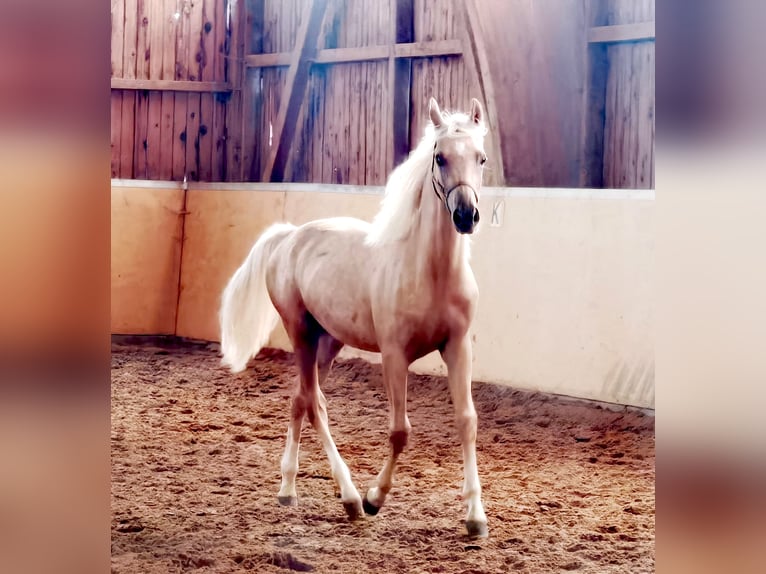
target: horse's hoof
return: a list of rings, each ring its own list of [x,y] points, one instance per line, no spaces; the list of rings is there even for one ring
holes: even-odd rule
[[[358,501],[351,501],[349,502],[343,502],[344,508],[349,520],[353,521],[359,519],[362,515],[362,509]]]
[[[380,509],[381,508],[374,505],[368,500],[366,495],[363,500],[363,508],[365,513],[371,516],[376,516]]]
[[[465,525],[469,536],[473,538],[488,538],[488,526],[486,522],[481,522],[473,520],[465,521]]]
[[[298,506],[298,500],[296,496],[278,496],[278,501],[280,505],[285,506]]]

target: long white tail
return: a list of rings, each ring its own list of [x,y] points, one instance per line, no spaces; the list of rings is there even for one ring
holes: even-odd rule
[[[256,355],[267,342],[279,319],[278,314],[272,303],[267,289],[265,273],[269,258],[274,248],[283,237],[296,227],[290,224],[275,224],[266,230],[258,239],[243,263],[232,276],[223,293],[219,316],[221,335],[222,364],[229,367],[233,373],[244,370],[250,358]]]

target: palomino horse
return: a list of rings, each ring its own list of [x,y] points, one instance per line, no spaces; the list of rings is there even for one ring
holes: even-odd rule
[[[297,504],[296,480],[301,429],[304,416],[312,423],[328,457],[346,512],[351,520],[379,512],[391,488],[396,461],[406,445],[411,428],[406,409],[408,366],[415,360],[437,349],[448,367],[448,384],[454,405],[464,464],[463,500],[467,507],[466,528],[471,536],[487,536],[487,520],[482,503],[476,456],[477,417],[471,394],[472,350],[468,332],[477,304],[478,290],[469,262],[469,237],[479,220],[478,202],[486,156],[483,145],[486,130],[482,105],[473,98],[470,114],[441,112],[433,97],[429,105],[430,123],[419,146],[390,174],[382,207],[372,224],[351,218],[333,218],[313,221],[301,226],[278,223],[264,232],[225,288],[220,312],[222,363],[238,373],[265,344],[280,317],[293,346],[300,381],[292,403],[285,450],[281,463],[282,481],[277,500],[284,505]],[[384,384],[390,408],[390,454],[363,501],[330,434],[325,397],[320,388],[343,345],[381,353]]]

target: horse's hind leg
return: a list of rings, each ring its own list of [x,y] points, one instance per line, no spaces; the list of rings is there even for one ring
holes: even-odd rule
[[[302,391],[302,385],[299,385],[296,396],[292,400],[290,421],[288,427],[286,446],[281,462],[282,483],[278,496],[278,501],[283,505],[293,506],[297,504],[296,479],[298,468],[299,453],[302,425],[306,413],[307,407]],[[319,384],[323,383],[329,372],[335,358],[343,346],[341,342],[327,334],[320,336],[317,347],[318,371]],[[318,397],[320,409],[324,410],[326,418],[326,400],[319,389]]]
[[[313,329],[309,334],[292,337],[300,382],[299,389],[293,400],[293,412],[300,412],[306,415],[315,429],[328,457],[333,476],[340,490],[341,500],[348,515],[353,520],[362,515],[362,499],[352,481],[349,469],[340,455],[330,433],[325,399],[319,387],[319,371],[317,362],[321,355],[322,379],[326,378],[333,360],[342,346],[339,341],[332,339],[325,333],[317,334]],[[290,445],[288,436],[288,447],[283,458],[283,486],[286,478],[292,478],[293,493],[295,474],[285,475],[285,469],[297,472],[297,447],[294,452],[289,450]],[[288,464],[284,464],[288,457],[288,452],[291,458]]]
[[[290,506],[297,505],[296,478],[298,470],[298,460],[302,426],[304,417],[306,413],[306,404],[299,387],[292,401],[285,450],[281,462],[281,485],[278,495],[279,504]]]

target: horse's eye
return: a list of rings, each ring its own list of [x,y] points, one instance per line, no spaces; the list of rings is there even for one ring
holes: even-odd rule
[[[479,161],[481,165],[484,165],[487,161],[487,157],[486,155],[482,155]]]
[[[439,166],[443,166],[445,162],[444,158],[442,154],[438,153],[435,157],[436,164]]]

